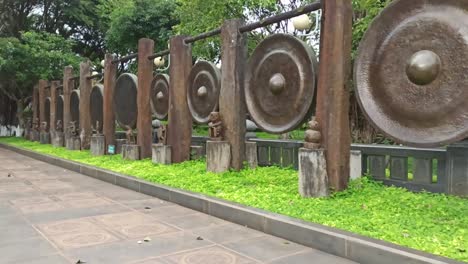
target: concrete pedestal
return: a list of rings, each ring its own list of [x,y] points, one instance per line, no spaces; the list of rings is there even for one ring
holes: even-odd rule
[[[122,150],[122,158],[128,160],[140,160],[140,146],[138,145],[133,145],[123,144],[122,147],[121,152]]]
[[[198,160],[203,158],[205,154],[204,153],[204,147],[202,146],[191,146],[190,149],[190,159],[193,160]]]
[[[326,165],[326,161],[323,149],[314,150],[316,149],[299,148],[299,193],[304,197],[323,197],[329,195],[328,183],[328,179]]]
[[[468,197],[468,140],[463,141],[452,144],[447,147],[447,159],[446,164],[447,180],[442,177],[438,177],[438,181],[446,185],[448,193],[454,195],[465,197]]]
[[[57,132],[57,131],[52,133],[52,137],[51,138],[53,147],[63,147],[64,145],[64,133],[62,132]]]
[[[40,133],[37,131],[31,131],[30,140],[33,141],[38,141],[36,142],[40,141]]]
[[[123,145],[127,144],[127,140],[125,139],[116,139],[115,142],[116,142],[115,145],[115,154],[120,154],[122,153],[122,149]]]
[[[350,179],[356,179],[361,177],[362,175],[362,155],[361,151],[357,150],[351,150],[350,155]]]
[[[79,137],[80,136],[71,136],[67,139],[66,140],[66,148],[69,150],[81,150],[81,141]]]
[[[256,168],[258,165],[257,142],[246,142],[246,159],[249,166],[252,169]]]
[[[207,171],[218,173],[224,172],[229,170],[230,166],[231,156],[231,148],[228,142],[224,141],[207,141],[206,145],[207,161]]]
[[[41,132],[40,135],[40,143],[43,144],[50,144],[50,133],[48,132]]]
[[[171,164],[171,154],[172,156],[171,150],[171,146],[160,144],[153,144],[152,147],[152,162],[156,164]]]
[[[91,138],[90,151],[93,156],[100,156],[105,155],[105,137],[102,135],[93,135]]]

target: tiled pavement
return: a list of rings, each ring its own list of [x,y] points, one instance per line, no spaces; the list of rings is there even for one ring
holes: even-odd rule
[[[250,229],[164,201],[103,182],[26,157],[0,148],[0,263],[55,264],[85,262],[90,264],[103,263],[167,264],[171,263],[198,264],[211,264],[286,263],[290,264],[313,263],[354,263],[347,260]],[[148,242],[142,241],[146,238],[151,238]]]

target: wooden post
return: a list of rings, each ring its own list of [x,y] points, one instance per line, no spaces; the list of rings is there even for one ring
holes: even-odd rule
[[[113,105],[113,97],[116,80],[117,70],[117,64],[113,64],[112,61],[114,58],[114,56],[110,54],[105,54],[104,80],[104,84],[103,107],[103,132],[105,139],[105,150],[107,154],[107,145],[115,145],[115,115]]]
[[[69,135],[68,130],[68,125],[69,127],[71,121],[70,104],[70,98],[71,92],[73,88],[71,79],[73,76],[73,67],[71,66],[66,66],[64,70],[63,79],[63,98],[64,96],[63,109],[64,113],[63,114],[63,129],[64,133],[65,141],[68,139]]]
[[[39,84],[36,84],[33,89],[33,118],[32,122],[36,122],[36,120],[39,120],[39,114],[40,116],[38,109],[39,111]]]
[[[191,46],[184,43],[185,36],[176,36],[171,38],[170,43],[170,59],[171,63],[170,70],[169,108],[168,115],[167,145],[171,146],[171,159],[173,163],[179,163],[190,159],[190,152],[192,128],[192,118],[188,107],[187,98],[187,81],[192,65],[192,59]]]
[[[243,21],[239,19],[226,20],[221,29],[222,47],[222,78],[219,102],[219,110],[222,121],[224,133],[224,139],[228,142],[231,147],[231,168],[238,170],[242,169],[245,159],[245,140],[246,128],[245,119],[246,115],[244,93],[244,72],[247,54],[245,34],[240,34],[239,27],[243,25]]]
[[[80,63],[80,101],[79,105],[80,119],[80,129],[81,149],[89,149],[90,145],[92,130],[90,112],[90,96],[92,80],[88,79],[91,74],[91,64],[89,60]]]
[[[44,80],[40,80],[39,83],[39,125],[41,132],[42,130],[42,122],[45,122],[46,120],[45,106],[46,92],[45,90],[48,85],[48,81]]]
[[[50,122],[49,126],[52,137],[55,135],[56,123],[56,106],[58,98],[57,97],[57,89],[59,85],[59,83],[58,81],[54,81],[51,83],[50,94],[51,101],[50,104]]]
[[[333,190],[338,191],[345,189],[347,186],[349,175],[350,141],[349,114],[349,85],[351,70],[352,12],[351,0],[322,0],[322,16],[319,72],[318,81],[317,104],[317,120],[321,126],[322,142],[326,152],[327,172],[330,186]]]
[[[138,85],[137,104],[138,108],[137,129],[137,142],[140,147],[140,158],[142,159],[147,158],[152,156],[152,125],[151,99],[151,85],[153,77],[153,63],[147,58],[154,53],[154,40],[144,38],[139,40],[138,47]]]

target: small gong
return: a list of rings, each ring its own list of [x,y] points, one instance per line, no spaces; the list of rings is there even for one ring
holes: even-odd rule
[[[249,60],[245,78],[245,93],[247,108],[254,122],[263,130],[272,133],[279,134],[294,130],[308,118],[313,109],[316,82],[317,62],[314,52],[307,44],[293,36],[284,34],[276,34],[266,38],[257,46]]]
[[[99,132],[102,132],[103,124],[103,92],[104,88],[102,84],[97,84],[92,88],[90,96],[90,103],[89,107],[90,107],[91,124],[94,129],[96,129],[97,122],[99,122]]]
[[[125,129],[127,126],[133,129],[136,128],[137,118],[138,113],[137,104],[137,76],[133,74],[128,73],[124,73],[117,79],[114,92],[114,110],[116,115],[116,119],[121,127]]]
[[[79,119],[80,115],[79,111],[80,97],[80,90],[76,89],[74,90],[72,90],[70,97],[70,111],[71,121],[74,122],[72,121],[76,122],[76,126],[79,127]],[[71,124],[67,124],[67,126],[69,125]]]
[[[169,99],[169,85],[170,79],[169,75],[165,74],[157,74],[154,78],[152,82],[151,99],[151,103],[152,111],[156,118],[160,120],[166,119],[168,115]]]
[[[199,61],[193,66],[188,79],[188,89],[187,96],[189,109],[195,122],[199,124],[205,124],[209,122],[209,114],[212,112],[217,111],[219,99],[221,80],[221,72],[213,63],[206,61]]]
[[[356,61],[354,77],[356,94],[361,107],[371,123],[389,137],[400,143],[414,146],[427,147],[440,146],[468,137],[468,1],[450,0],[395,0],[373,20],[360,45]]]

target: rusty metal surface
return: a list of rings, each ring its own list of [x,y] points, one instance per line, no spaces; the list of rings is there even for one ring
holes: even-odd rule
[[[95,130],[98,122],[99,133],[102,133],[103,115],[103,92],[104,88],[102,84],[97,84],[92,88],[90,96],[90,106],[89,104],[91,119],[91,124],[93,129]]]
[[[268,132],[279,134],[293,130],[303,123],[311,114],[315,92],[316,82],[317,62],[313,50],[303,42],[293,36],[284,34],[276,34],[267,38],[258,45],[250,58],[246,71],[245,93],[247,108],[254,122],[262,129]]]
[[[152,87],[151,94],[151,103],[152,111],[156,118],[160,120],[167,119],[169,102],[169,87],[170,79],[169,75],[165,74],[157,74],[153,79],[151,87]]]
[[[64,97],[63,95],[59,95],[57,96],[56,109],[55,108],[56,115],[56,119],[57,123],[59,120],[62,124],[63,127],[64,117]],[[51,124],[51,126],[53,125],[55,128],[56,124],[52,124]]]
[[[221,82],[221,71],[213,63],[206,61],[199,61],[193,66],[189,75],[187,87],[188,88],[187,95],[188,104],[193,120],[199,124],[205,124],[209,122],[209,114],[218,110],[219,97]]]
[[[71,119],[70,122],[76,122],[76,126],[80,127],[79,126],[80,116],[79,112],[80,96],[80,91],[78,90],[72,90],[70,97],[70,115]],[[70,124],[65,124],[67,128]]]
[[[121,127],[124,128],[127,126],[131,127],[132,129],[136,128],[138,112],[137,105],[137,76],[133,74],[128,73],[124,73],[117,79],[116,84],[114,90],[114,96],[113,100],[116,119]]]
[[[408,145],[425,147],[438,146],[457,141],[468,137],[468,66],[468,2],[453,0],[418,0],[404,1],[393,1],[373,22],[361,42],[355,68],[355,87],[358,100],[368,119],[385,134],[396,141]]]

